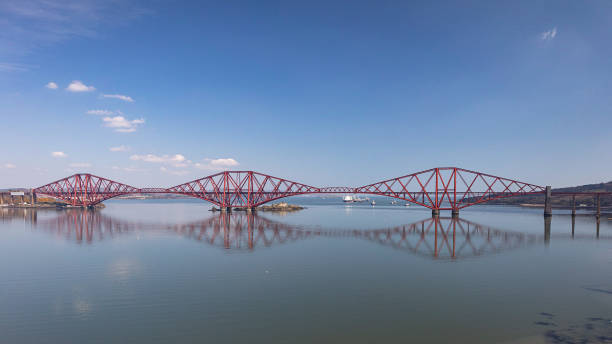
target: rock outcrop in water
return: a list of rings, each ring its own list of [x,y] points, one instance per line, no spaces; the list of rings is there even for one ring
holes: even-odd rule
[[[268,205],[260,206],[254,209],[257,211],[272,212],[291,212],[298,211],[304,209],[304,207],[296,205],[286,203],[285,201],[280,203],[276,203]],[[251,211],[247,208],[239,208],[237,207],[232,209],[232,211]],[[214,212],[218,211],[222,211],[224,210],[214,207],[209,210]]]
[[[280,202],[282,203],[277,203],[268,205],[264,205],[257,208],[257,210],[264,211],[290,212],[297,211],[304,209],[305,208],[297,205],[295,205],[289,204],[285,202]]]

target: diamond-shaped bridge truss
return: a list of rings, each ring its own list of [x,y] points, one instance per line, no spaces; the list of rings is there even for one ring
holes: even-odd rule
[[[252,171],[226,171],[168,188],[138,188],[90,174],[77,174],[34,189],[35,193],[51,196],[65,201],[74,206],[92,206],[110,198],[130,194],[168,193],[185,195],[202,199],[221,207],[233,207],[252,208],[277,199],[304,194],[331,193],[349,193],[378,195],[396,198],[434,209],[445,210],[458,210],[465,207],[501,198],[522,195],[545,193],[544,187],[474,171],[452,167],[444,167],[431,169],[355,188],[351,187],[316,187]]]

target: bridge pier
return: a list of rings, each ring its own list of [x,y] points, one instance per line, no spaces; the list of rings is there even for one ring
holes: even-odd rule
[[[572,195],[572,214],[571,212],[572,217],[575,217],[576,215],[576,196],[574,195]]]
[[[459,217],[459,209],[453,209],[451,213],[451,216],[454,218]]]
[[[440,213],[440,210],[438,209],[432,209],[432,217],[439,217]]]
[[[544,215],[545,217],[549,217],[552,216],[552,209],[551,200],[552,196],[551,191],[551,186],[546,186],[545,196]]]
[[[596,218],[599,219],[601,214],[600,196],[600,194],[597,194],[596,199]]]

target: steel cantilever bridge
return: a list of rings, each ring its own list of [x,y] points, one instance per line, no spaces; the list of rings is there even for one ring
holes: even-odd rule
[[[90,174],[76,174],[34,189],[35,195],[46,195],[65,201],[73,206],[89,207],[114,197],[131,194],[149,194],[153,193],[178,194],[199,198],[212,203],[222,208],[253,208],[274,200],[297,195],[343,193],[377,195],[391,197],[427,207],[434,211],[445,210],[458,211],[463,208],[497,199],[515,196],[546,193],[545,187],[455,167],[441,167],[427,170],[358,187],[316,187],[252,171],[225,171],[168,188],[138,188]]]

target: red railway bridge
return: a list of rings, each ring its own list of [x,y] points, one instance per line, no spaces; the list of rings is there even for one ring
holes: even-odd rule
[[[131,194],[176,194],[194,197],[207,201],[225,210],[236,208],[253,209],[268,202],[291,196],[311,194],[334,194],[343,193],[377,195],[391,197],[432,209],[432,215],[439,215],[440,210],[451,210],[453,215],[458,215],[460,209],[474,205],[509,197],[539,194],[545,195],[545,215],[552,215],[550,200],[552,195],[574,196],[578,195],[591,194],[597,197],[597,214],[600,213],[599,196],[606,193],[562,193],[552,192],[550,186],[540,186],[511,179],[455,167],[439,167],[358,187],[317,187],[252,171],[224,171],[202,178],[167,188],[139,188],[87,173],[73,175],[33,189],[33,196],[45,195],[62,200],[73,206],[90,207],[114,197]]]

